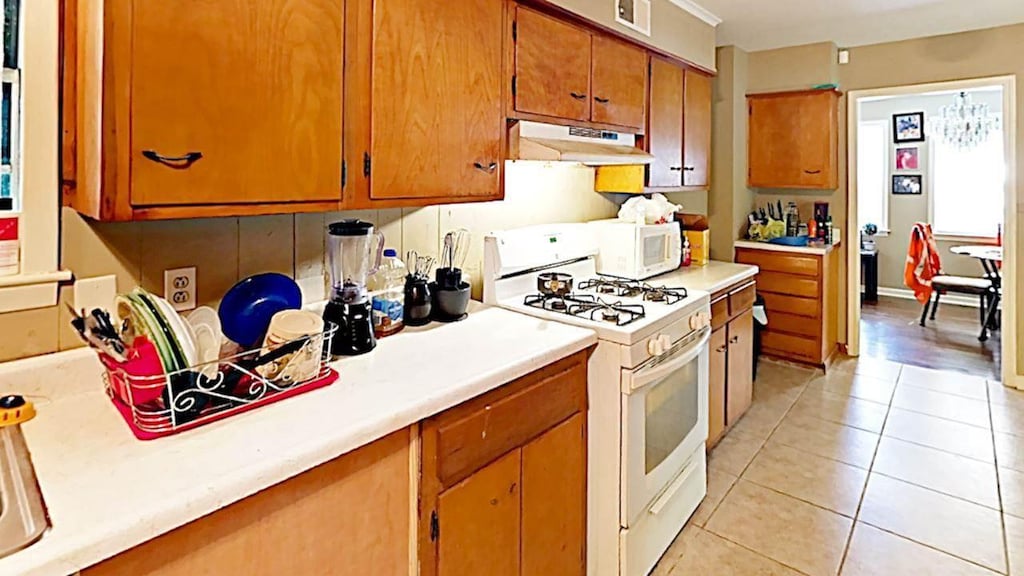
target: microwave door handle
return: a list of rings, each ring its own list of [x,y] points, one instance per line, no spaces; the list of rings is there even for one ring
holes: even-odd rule
[[[641,369],[633,375],[633,382],[629,391],[631,393],[645,386],[650,382],[654,382],[684,366],[699,356],[709,341],[711,334],[711,327],[705,327],[702,331],[700,337],[693,343],[688,345],[683,349],[673,353],[672,357],[668,360],[651,367]]]

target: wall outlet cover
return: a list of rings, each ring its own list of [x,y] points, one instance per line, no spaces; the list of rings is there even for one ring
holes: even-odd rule
[[[195,266],[175,269],[165,270],[164,275],[164,296],[176,311],[185,311],[194,309],[197,305],[197,285],[196,278],[197,270]]]
[[[88,313],[97,308],[109,311],[113,310],[117,289],[117,282],[115,274],[97,277],[76,279],[73,290],[73,305],[78,312],[84,310]]]

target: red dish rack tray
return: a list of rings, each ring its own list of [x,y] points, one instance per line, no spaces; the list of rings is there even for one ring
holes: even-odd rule
[[[106,369],[104,379],[108,396],[136,437],[141,440],[151,440],[188,430],[331,384],[338,378],[338,373],[329,367],[331,342],[338,328],[337,324],[330,323],[323,333],[287,342],[276,348],[295,350],[269,362],[265,361],[274,351],[263,348],[252,349],[235,355],[170,373],[143,375],[131,372],[132,362],[120,363],[100,352],[99,357]]]

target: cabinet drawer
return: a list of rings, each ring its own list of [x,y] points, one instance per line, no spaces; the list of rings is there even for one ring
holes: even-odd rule
[[[728,322],[729,316],[729,299],[727,296],[723,296],[719,300],[711,302],[712,325],[712,329],[715,330],[723,326]]]
[[[813,362],[820,362],[821,348],[818,339],[787,334],[766,329],[762,334],[762,347],[765,352],[791,358]]]
[[[822,324],[820,319],[801,316],[776,311],[771,313],[769,320],[771,328],[774,331],[816,338],[820,336],[822,331]]]
[[[754,283],[730,293],[728,298],[729,304],[729,316],[734,317],[743,312],[753,307],[756,292]]]
[[[819,293],[819,279],[776,272],[760,272],[757,277],[757,285],[762,292],[771,292],[779,294],[812,298],[817,298]]]
[[[819,300],[815,299],[797,297],[761,291],[761,295],[765,301],[766,312],[770,319],[775,312],[779,312],[812,318],[820,318],[821,304]]]
[[[741,250],[737,251],[736,261],[745,264],[758,265],[761,271],[776,272],[814,277],[819,276],[820,258],[812,255],[793,254],[758,250]]]
[[[452,485],[509,451],[519,447],[578,412],[586,410],[586,354],[577,354],[512,383],[449,410],[425,422],[424,434],[436,433],[437,477],[444,486]]]

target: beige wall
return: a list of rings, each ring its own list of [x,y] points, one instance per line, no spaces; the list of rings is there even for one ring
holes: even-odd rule
[[[318,214],[184,220],[138,223],[102,224],[89,221],[67,208],[62,213],[62,268],[71,269],[79,279],[111,274],[116,274],[119,292],[140,285],[159,294],[163,292],[163,270],[182,266],[197,265],[198,301],[215,305],[226,290],[240,279],[257,272],[278,271],[298,279],[325,278],[324,232],[326,223],[343,218],[360,218],[376,223],[386,236],[388,247],[436,255],[445,231],[464,226],[472,232],[472,246],[465,267],[472,276],[476,295],[480,293],[483,235],[490,230],[557,221],[582,221],[613,217],[619,208],[612,198],[593,191],[594,170],[576,165],[516,162],[507,169],[506,201],[501,202]],[[72,287],[62,289],[60,306],[0,315],[0,361],[81,346],[63,303],[71,300]]]
[[[615,5],[612,0],[550,0],[555,4],[572,11],[592,21],[654,46],[704,68],[711,70],[715,70],[715,28],[675,5],[669,0],[651,0],[651,37],[646,36],[616,22],[615,17]]]
[[[713,102],[712,178],[708,209],[711,232],[711,257],[718,260],[733,261],[733,240],[739,236],[752,202],[752,194],[746,187],[747,164],[746,160],[747,116],[746,100],[748,71],[748,54],[741,49],[732,46],[718,48],[718,75],[714,83]]]
[[[838,50],[837,46],[831,42],[820,43],[749,53],[748,92],[755,93],[807,89],[819,84],[839,83]]]

